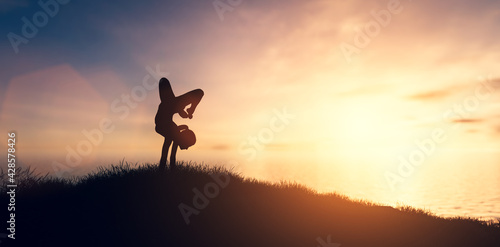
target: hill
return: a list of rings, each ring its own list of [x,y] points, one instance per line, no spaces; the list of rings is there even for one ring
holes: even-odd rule
[[[131,166],[125,162],[116,166],[102,167],[82,178],[62,179],[35,175],[28,169],[18,177],[18,186],[15,198],[15,240],[1,238],[1,246],[75,246],[235,246],[239,247],[290,246],[316,247],[381,246],[500,246],[500,227],[498,223],[488,224],[477,220],[460,218],[448,219],[438,217],[422,210],[405,207],[396,209],[365,202],[358,202],[336,194],[319,194],[301,185],[285,182],[273,184],[247,179],[221,168],[187,164],[182,165],[176,170],[159,171],[155,165]],[[2,190],[1,205],[7,206],[9,198]],[[8,214],[5,209],[1,216],[2,223],[8,221]],[[6,174],[2,174],[4,183]]]

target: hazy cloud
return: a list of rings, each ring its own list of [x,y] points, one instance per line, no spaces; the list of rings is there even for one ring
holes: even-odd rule
[[[484,121],[484,119],[477,119],[467,118],[464,118],[460,119],[456,119],[452,120],[452,122],[457,123],[479,123]]]
[[[438,100],[446,97],[454,93],[453,91],[449,90],[438,90],[436,91],[432,91],[416,94],[410,96],[407,98],[414,100]]]

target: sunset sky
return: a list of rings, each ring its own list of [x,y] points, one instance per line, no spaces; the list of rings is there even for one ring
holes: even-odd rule
[[[0,3],[1,28],[0,53],[0,131],[5,136],[0,146],[5,150],[8,131],[15,130],[18,136],[17,154],[21,163],[52,172],[54,162],[78,171],[87,167],[115,163],[122,159],[134,162],[158,162],[163,140],[154,130],[154,119],[159,101],[157,86],[158,79],[164,76],[169,78],[176,96],[199,87],[206,93],[191,121],[175,117],[176,124],[187,124],[197,135],[198,143],[187,151],[180,151],[178,159],[233,166],[245,175],[269,179],[297,179],[315,185],[319,173],[331,172],[331,179],[337,179],[345,166],[365,167],[380,177],[398,173],[401,157],[407,159],[427,138],[443,139],[426,154],[424,163],[451,163],[457,160],[498,164],[500,141],[500,79],[500,2],[493,0],[398,1],[254,0],[213,1],[209,0],[147,1],[77,1],[49,6],[53,16],[38,13],[45,10],[35,1],[7,0]],[[23,19],[43,24],[31,38]],[[65,158],[79,146],[82,160]],[[26,41],[12,45],[12,33]],[[297,161],[304,165],[285,166]],[[106,132],[98,130],[104,124]],[[283,114],[290,116],[283,122]]]

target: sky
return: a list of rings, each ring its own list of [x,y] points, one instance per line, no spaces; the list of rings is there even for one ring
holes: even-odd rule
[[[16,131],[18,163],[56,174],[78,174],[98,165],[104,165],[124,160],[132,162],[158,162],[163,140],[154,130],[154,118],[159,102],[157,83],[161,77],[169,78],[176,96],[196,88],[204,89],[205,95],[191,120],[174,117],[176,124],[187,124],[197,135],[197,144],[187,151],[180,151],[177,159],[230,166],[247,176],[271,179],[298,179],[315,186],[314,180],[325,168],[336,179],[347,165],[376,171],[391,185],[403,177],[400,159],[415,160],[421,159],[444,163],[473,159],[456,155],[473,152],[475,161],[497,163],[499,156],[486,155],[482,159],[479,153],[496,154],[500,144],[500,79],[498,72],[500,61],[500,2],[492,0],[396,1],[257,0],[107,1],[4,0],[0,4],[0,55],[0,129],[3,134]],[[0,148],[7,150],[6,137]]]

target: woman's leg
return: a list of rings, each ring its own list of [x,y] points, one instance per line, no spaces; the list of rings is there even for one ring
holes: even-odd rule
[[[165,137],[164,144],[163,144],[161,157],[159,165],[160,170],[165,170],[166,166],[166,163],[168,154],[168,150],[170,146],[171,142],[172,144],[172,139],[168,138]]]
[[[176,108],[180,115],[184,118],[188,117],[191,118],[197,106],[201,100],[204,95],[204,93],[201,89],[197,89],[186,93],[177,97],[176,98]],[[191,104],[191,107],[187,109],[187,115],[185,114],[184,109],[187,105]]]
[[[165,78],[161,78],[159,82],[159,93],[161,101],[161,102],[170,104],[171,101],[174,100],[175,96],[172,89],[170,82]]]

